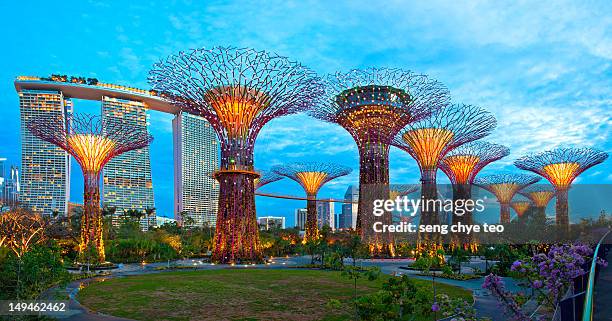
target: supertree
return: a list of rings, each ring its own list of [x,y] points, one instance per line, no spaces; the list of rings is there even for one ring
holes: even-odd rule
[[[510,206],[516,213],[520,220],[520,218],[522,218],[525,213],[529,208],[532,204],[531,201],[527,200],[516,200],[510,202]]]
[[[536,209],[533,213],[535,219],[543,224],[546,219],[546,208],[551,199],[555,196],[555,191],[553,186],[549,185],[535,184],[536,185],[531,185],[518,192],[532,201],[532,207]]]
[[[277,174],[292,179],[301,185],[305,191],[307,196],[307,217],[304,241],[306,242],[318,239],[317,210],[316,201],[318,192],[324,184],[336,178],[347,175],[353,170],[344,166],[331,163],[309,162],[297,162],[285,165],[272,167],[272,171]]]
[[[102,220],[99,189],[100,174],[104,166],[113,158],[123,153],[148,146],[153,138],[147,132],[125,122],[117,121],[108,121],[98,116],[83,114],[73,114],[65,120],[61,117],[39,118],[33,120],[26,125],[34,135],[63,149],[73,157],[80,164],[84,177],[84,200],[79,249],[81,254],[92,249],[97,255],[98,262],[103,262],[105,258],[102,230]]]
[[[438,167],[444,172],[451,182],[453,189],[453,202],[472,200],[472,185],[475,178],[480,171],[489,164],[502,158],[510,154],[509,148],[501,145],[482,141],[472,141],[448,152],[441,160]],[[477,250],[477,245],[472,234],[466,235],[461,235],[453,236],[453,244],[459,243],[466,249]],[[466,207],[461,215],[454,213],[453,217],[453,224],[460,224],[473,225],[473,212]]]
[[[504,173],[478,177],[474,180],[474,184],[483,188],[496,196],[497,199],[500,204],[500,223],[510,223],[510,203],[517,192],[527,186],[538,182],[541,178],[533,175],[509,173]]]
[[[284,177],[280,175],[279,175],[272,171],[259,171],[260,176],[254,179],[255,190],[256,190],[268,184],[282,179]]]
[[[372,228],[373,218],[373,199],[387,199],[389,179],[389,148],[392,140],[399,130],[408,124],[428,116],[433,112],[447,105],[450,100],[448,90],[441,84],[425,76],[398,69],[376,68],[370,68],[362,70],[353,70],[347,73],[338,73],[327,76],[325,83],[325,96],[320,108],[312,110],[311,115],[322,120],[338,124],[350,133],[358,147],[360,159],[358,215],[356,227],[364,240],[373,248],[385,255],[393,255],[393,245],[389,235],[377,235]],[[383,219],[389,224],[392,218],[388,216]]]
[[[430,204],[437,199],[436,174],[441,161],[450,151],[464,144],[477,140],[490,134],[496,126],[496,119],[491,113],[479,107],[470,105],[456,104],[441,110],[426,118],[408,125],[398,133],[393,141],[394,145],[410,154],[418,164],[421,174],[421,197],[425,204]],[[440,245],[439,235],[419,234],[419,252],[427,251],[433,254]],[[439,225],[438,208],[434,206],[427,206],[421,213],[420,224],[429,225]]]
[[[210,49],[197,49],[172,55],[155,65],[149,75],[149,81],[155,90],[182,110],[205,118],[216,132],[221,144],[221,159],[220,170],[214,174],[220,185],[217,220],[212,261],[230,264],[237,261],[262,261],[262,256],[255,210],[254,181],[260,175],[253,169],[254,144],[260,130],[266,123],[275,118],[308,109],[315,105],[322,93],[320,80],[313,71],[284,57],[262,51],[221,47]]]
[[[547,179],[554,187],[556,191],[556,224],[561,227],[567,230],[569,229],[568,196],[568,191],[574,179],[589,168],[605,161],[609,155],[605,152],[588,148],[558,148],[558,149],[547,151],[540,153],[523,156],[515,161],[515,165],[521,169],[531,171]]]

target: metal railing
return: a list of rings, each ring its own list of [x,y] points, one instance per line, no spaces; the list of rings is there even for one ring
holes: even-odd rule
[[[593,257],[590,268],[589,275],[586,292],[584,307],[582,317],[582,321],[592,321],[593,315],[593,297],[594,285],[596,276],[597,260],[601,245],[604,240],[610,232],[609,230],[600,240],[597,245],[594,252]]]

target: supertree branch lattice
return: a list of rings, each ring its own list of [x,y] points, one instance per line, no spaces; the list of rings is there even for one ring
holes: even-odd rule
[[[436,173],[442,158],[452,150],[464,144],[477,140],[490,134],[496,126],[495,117],[489,112],[479,107],[470,105],[456,104],[439,111],[428,117],[416,122],[409,124],[397,134],[393,141],[394,145],[410,154],[416,160],[421,172],[421,196],[424,202],[437,199]],[[419,234],[419,248],[428,247],[428,251],[434,252],[438,246],[439,235]],[[430,208],[421,213],[420,224],[431,225],[439,224],[438,209]]]
[[[277,174],[292,179],[301,185],[307,194],[307,216],[304,242],[306,242],[318,239],[317,209],[316,204],[317,193],[324,184],[336,178],[347,175],[353,170],[351,168],[331,163],[307,162],[298,162],[280,166],[273,167],[272,171]]]
[[[241,261],[253,262],[262,260],[255,209],[254,190],[254,180],[260,176],[253,168],[253,152],[255,140],[262,127],[274,118],[308,109],[317,103],[323,92],[320,80],[313,71],[284,57],[257,50],[217,47],[212,49],[198,49],[173,55],[154,65],[149,75],[149,81],[155,90],[186,112],[198,115],[208,120],[219,138],[221,145],[221,159],[220,170],[214,175],[220,184],[219,206],[212,259],[216,262],[227,263]]]
[[[387,253],[392,252],[390,235],[382,241],[373,231],[372,198],[387,199],[389,179],[389,147],[393,138],[399,130],[408,124],[428,116],[433,112],[447,105],[450,100],[448,90],[439,82],[431,80],[426,76],[398,69],[376,68],[370,68],[362,70],[353,70],[347,73],[338,73],[326,76],[325,98],[319,108],[312,110],[311,115],[322,120],[338,124],[350,133],[358,146],[360,158],[360,169],[359,178],[360,194],[357,219],[357,228],[366,242],[377,244],[376,248],[385,248]],[[368,188],[378,191],[369,193]]]
[[[466,201],[471,199],[472,195],[472,184],[475,178],[480,171],[489,164],[502,158],[510,154],[509,148],[497,144],[481,141],[473,141],[460,146],[448,152],[441,160],[438,167],[445,173],[453,186],[453,199],[455,203],[460,200]],[[461,223],[468,225],[473,225],[473,212],[467,210],[461,215],[457,214],[453,215],[453,224]],[[461,243],[464,248],[476,249],[471,235],[461,235],[453,237],[453,243]]]
[[[556,224],[569,230],[568,191],[574,179],[582,173],[591,167],[601,163],[607,159],[608,155],[606,152],[588,148],[559,148],[557,149],[535,154],[527,155],[515,161],[515,164],[518,168],[530,171],[540,175],[548,180],[554,187],[556,191]]]
[[[260,176],[254,179],[255,189],[256,190],[268,184],[282,179],[284,177],[280,175],[279,175],[272,171],[259,171]]]
[[[65,121],[62,117],[42,118],[35,119],[26,125],[34,135],[63,149],[71,155],[80,164],[84,177],[84,199],[83,216],[81,222],[81,238],[79,246],[80,252],[94,248],[101,263],[105,258],[102,234],[102,221],[100,205],[99,183],[101,170],[112,158],[125,152],[146,147],[152,140],[152,136],[143,130],[124,122],[116,121],[107,121],[98,116],[82,114],[69,115]]]
[[[553,186],[549,185],[536,184],[528,186],[520,191],[518,192],[532,201],[532,205],[535,209],[534,215],[535,215],[538,221],[542,223],[546,221],[546,208],[551,199],[555,196],[556,193]]]
[[[479,177],[474,180],[474,184],[483,188],[496,196],[497,199],[500,204],[500,223],[510,223],[510,202],[516,193],[527,186],[537,182],[542,178],[532,175],[508,173],[504,174],[497,174]]]

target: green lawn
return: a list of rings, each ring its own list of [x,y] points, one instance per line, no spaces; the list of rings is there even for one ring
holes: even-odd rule
[[[111,279],[90,285],[79,292],[78,299],[82,304],[95,311],[116,316],[142,320],[343,320],[349,319],[353,312],[351,302],[353,287],[352,281],[341,276],[339,272],[311,270],[297,270],[226,269],[222,270],[170,272]],[[367,293],[381,289],[382,279],[370,281],[361,278],[358,282],[358,293]],[[439,292],[471,299],[470,291],[437,283],[437,288]],[[338,299],[343,303],[341,308],[326,307],[330,299]],[[431,281],[415,280],[416,285],[431,287]]]

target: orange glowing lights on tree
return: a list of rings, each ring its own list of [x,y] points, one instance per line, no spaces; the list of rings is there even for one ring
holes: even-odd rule
[[[399,69],[379,68],[368,68],[330,75],[325,80],[325,97],[320,107],[312,110],[311,116],[342,126],[354,139],[359,151],[360,166],[359,179],[359,199],[356,227],[365,243],[377,244],[371,248],[383,250],[372,254],[383,256],[393,256],[393,242],[390,234],[374,233],[371,227],[375,221],[382,221],[386,224],[391,224],[391,216],[377,218],[372,215],[372,199],[387,199],[389,195],[389,150],[392,140],[403,127],[412,122],[417,121],[446,106],[450,100],[448,90],[440,83],[430,79],[426,76]]]
[[[516,212],[519,218],[523,216],[526,211],[528,210],[531,205],[531,202],[527,201],[514,201],[510,203],[510,207]]]
[[[307,215],[304,242],[315,240],[319,238],[317,219],[318,218],[316,204],[317,193],[324,184],[338,177],[348,175],[352,170],[347,167],[331,163],[307,162],[298,162],[272,168],[273,173],[287,177],[295,181],[301,185],[307,194]]]
[[[607,159],[608,155],[606,152],[588,148],[558,148],[558,149],[547,151],[540,153],[527,155],[515,161],[515,165],[519,168],[531,171],[540,175],[547,179],[554,186],[556,193],[556,224],[569,232],[568,190],[575,178],[591,167],[601,163]]]
[[[438,166],[438,162],[446,146],[452,141],[454,134],[452,131],[445,128],[418,128],[406,131],[402,136],[403,140],[408,144],[413,156],[423,169],[428,169],[435,170]]]
[[[217,219],[212,260],[219,263],[261,262],[263,258],[260,244],[255,205],[255,188],[262,186],[264,181],[254,169],[254,145],[260,131],[270,120],[286,115],[308,110],[317,104],[323,93],[321,80],[315,72],[285,57],[248,48],[216,47],[211,49],[197,49],[173,55],[156,64],[149,74],[149,81],[155,90],[182,110],[205,118],[216,132],[221,145],[220,170],[213,175],[219,182],[219,197]]]
[[[451,151],[465,144],[482,138],[490,134],[496,126],[495,117],[489,112],[477,106],[455,104],[442,109],[428,117],[416,122],[411,123],[398,133],[393,141],[394,145],[410,154],[418,164],[421,174],[421,197],[425,202],[437,199],[436,175],[442,159]],[[440,245],[440,235],[436,233],[419,233],[419,252],[426,251],[433,255]],[[421,212],[420,224],[433,225],[439,224],[438,208],[432,208]]]
[[[504,224],[510,222],[510,202],[516,193],[527,186],[536,183],[541,178],[533,175],[505,173],[506,174],[499,174],[477,177],[474,181],[475,184],[485,189],[495,195],[500,205],[500,223]]]
[[[548,179],[551,183],[553,185],[560,189],[564,189],[568,188],[571,184],[573,180],[577,175],[576,173],[580,170],[580,164],[571,162],[566,162],[560,163],[546,165],[542,168],[543,176]]]
[[[502,158],[509,154],[509,149],[504,146],[492,143],[481,141],[472,141],[452,150],[440,161],[439,168],[444,172],[451,182],[453,189],[453,200],[456,202],[461,200],[465,201],[472,199],[472,184],[477,174],[485,167],[489,164]],[[454,244],[462,244],[463,248],[470,249],[478,248],[472,234],[467,235],[460,233],[452,236]],[[463,215],[453,215],[452,224],[461,223],[467,225],[473,225],[473,214],[471,210],[467,210]]]
[[[80,164],[84,177],[84,200],[83,215],[81,221],[81,234],[79,248],[81,255],[90,255],[89,251],[96,252],[94,261],[103,262],[105,258],[102,230],[102,218],[100,206],[100,190],[99,186],[100,174],[105,164],[114,157],[128,151],[148,146],[152,138],[147,132],[127,123],[119,121],[106,121],[97,116],[81,114],[70,115],[65,121],[62,117],[42,118],[34,119],[26,125],[32,133],[39,138],[54,144],[68,152]]]

